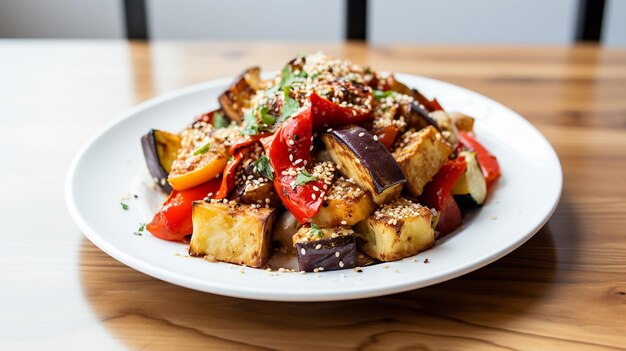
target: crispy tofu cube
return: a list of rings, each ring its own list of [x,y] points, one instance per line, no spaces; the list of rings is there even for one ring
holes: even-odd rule
[[[350,181],[343,177],[339,177],[331,186],[326,196],[326,200],[323,206],[311,221],[321,227],[328,228],[343,225],[347,225],[351,226],[366,218],[374,211],[375,205],[369,192],[356,185],[354,181]]]
[[[412,256],[433,246],[435,241],[435,234],[433,226],[433,214],[431,209],[412,202],[405,198],[400,198],[394,202],[384,205],[373,213],[368,219],[358,223],[355,227],[357,234],[362,240],[358,240],[361,250],[371,257],[383,261],[393,261]]]
[[[203,256],[209,260],[222,261],[254,267],[261,267],[269,257],[270,251],[272,226],[277,215],[276,209],[243,204],[232,206],[226,203],[214,201],[210,202],[196,201],[193,205],[192,215],[193,225],[193,230],[188,253],[193,256]]]
[[[407,188],[412,195],[418,197],[422,192],[424,187],[439,170],[453,150],[452,147],[438,131],[432,125],[419,131],[408,131],[401,136],[400,140],[396,145],[392,154],[402,169],[407,179]]]

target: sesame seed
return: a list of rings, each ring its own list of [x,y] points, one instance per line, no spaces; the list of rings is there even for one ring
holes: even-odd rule
[[[292,164],[297,165],[303,161],[302,159],[298,159]]]
[[[341,254],[337,251],[335,254],[336,257],[339,257],[340,255]]]
[[[302,247],[300,251],[302,255],[306,255],[306,250],[303,248]]]
[[[360,132],[358,135],[360,137],[362,137],[366,134],[364,132]]]
[[[289,154],[289,159],[292,163],[293,161],[293,154]]]
[[[356,158],[355,161],[357,164],[361,164],[361,163],[360,159]]]
[[[374,135],[373,138],[374,141],[378,141],[378,136]]]
[[[323,271],[324,269],[324,267],[319,267],[319,269],[318,267],[319,271]]]
[[[317,250],[321,249],[321,244],[317,244],[315,247],[316,251]]]
[[[339,267],[342,267],[343,269],[344,265],[343,261],[339,261]]]
[[[311,196],[312,199],[315,200],[316,200],[317,197],[315,193],[312,193]]]
[[[347,225],[347,221],[343,220],[340,222],[342,225]]]
[[[291,138],[288,142],[289,145],[293,146],[295,144],[294,140],[291,140]]]
[[[328,133],[329,131],[329,133],[333,131],[333,129],[332,128],[328,128],[327,131]]]
[[[313,272],[318,273],[319,272],[319,268],[315,268],[313,271]]]

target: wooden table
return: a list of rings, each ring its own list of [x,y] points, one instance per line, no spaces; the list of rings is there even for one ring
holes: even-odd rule
[[[99,41],[0,41],[0,181],[1,244],[0,251],[0,350],[27,349],[219,349],[435,349],[524,350],[553,349],[617,349],[626,348],[626,51],[606,51],[590,45],[571,48],[369,47],[358,44],[157,43],[153,44]],[[238,73],[247,66],[260,63],[265,69],[279,69],[284,61],[300,51],[313,52],[319,49],[379,69],[424,75],[458,84],[498,100],[524,115],[545,134],[558,152],[564,171],[564,192],[554,216],[536,236],[508,256],[480,270],[451,281],[415,291],[374,299],[328,303],[275,303],[244,300],[201,293],[159,281],[127,267],[106,255],[82,236],[67,213],[64,202],[64,176],[73,155],[86,139],[122,111],[148,98],[195,82]]]

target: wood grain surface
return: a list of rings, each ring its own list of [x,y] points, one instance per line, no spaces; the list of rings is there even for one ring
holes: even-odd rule
[[[192,349],[215,350],[297,349],[382,350],[626,350],[626,52],[605,50],[594,46],[563,47],[473,47],[364,46],[360,44],[286,43],[193,43],[159,42],[150,44],[102,41],[0,41],[0,185],[2,227],[0,253],[0,349],[116,349],[169,350]],[[378,69],[423,75],[455,83],[493,98],[519,112],[542,131],[556,149],[564,170],[564,193],[555,214],[537,235],[511,254],[479,270],[456,279],[416,291],[372,299],[324,303],[282,303],[251,301],[205,294],[159,281],[129,268],[106,255],[82,236],[65,210],[63,192],[65,172],[78,147],[107,122],[126,109],[146,99],[189,84],[236,74],[249,65],[259,64],[265,69],[277,69],[296,52],[314,52],[320,49]]]

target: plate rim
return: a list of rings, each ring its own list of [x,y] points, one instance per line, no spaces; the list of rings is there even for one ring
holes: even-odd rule
[[[205,280],[201,286],[196,285],[197,278],[171,273],[126,253],[105,240],[89,226],[81,214],[75,200],[74,186],[78,165],[90,148],[105,134],[116,125],[139,112],[181,96],[231,83],[235,77],[222,77],[190,85],[159,95],[133,106],[106,123],[79,148],[68,169],[65,179],[65,202],[69,213],[83,235],[108,255],[131,268],[158,279],[169,283],[204,292],[240,298],[269,301],[302,302],[335,301],[359,299],[393,294],[421,288],[456,278],[483,267],[507,255],[522,245],[537,233],[549,220],[558,206],[563,192],[563,172],[559,157],[554,148],[540,130],[518,113],[494,99],[466,88],[444,81],[418,75],[395,72],[395,76],[415,78],[428,81],[479,96],[511,112],[513,116],[535,132],[547,147],[550,159],[557,172],[558,192],[556,192],[549,210],[542,217],[525,235],[519,237],[505,249],[488,256],[478,256],[460,269],[454,267],[434,273],[430,277],[416,281],[408,281],[390,286],[364,287],[337,292],[331,289],[326,292],[306,293],[283,292],[279,290],[274,291],[233,288],[224,284],[213,282],[207,285]],[[263,74],[273,74],[270,71]]]

